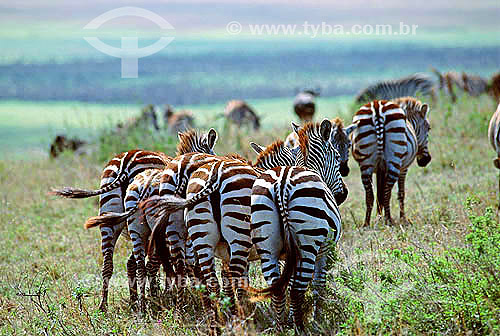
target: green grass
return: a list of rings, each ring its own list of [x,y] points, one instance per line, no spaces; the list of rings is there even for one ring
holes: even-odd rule
[[[27,152],[32,157],[46,156],[51,142],[57,134],[66,134],[70,136],[77,136],[88,141],[94,140],[100,131],[139,113],[142,105],[95,104],[78,102],[44,102],[2,101],[0,105],[0,142],[5,146],[0,154],[0,158],[7,158],[11,156],[18,158],[26,157]],[[262,118],[262,123],[265,128],[289,126],[287,121],[295,118],[292,108],[292,98],[280,98],[276,99],[248,100]],[[224,121],[221,117],[225,104],[211,104],[207,105],[180,106],[176,109],[189,109],[193,111],[198,127],[204,127],[213,126],[219,128],[224,127]],[[336,98],[319,98],[318,105],[318,116],[330,117],[341,114],[344,118],[349,118],[348,107],[349,97],[338,97]]]
[[[364,218],[364,195],[357,164],[350,159],[351,174],[344,180],[350,190],[348,199],[341,207],[344,233],[337,247],[332,250],[327,294],[321,321],[315,321],[312,327],[324,334],[471,334],[498,334],[500,330],[499,276],[500,254],[497,249],[499,230],[497,215],[489,209],[497,207],[498,173],[491,162],[496,153],[490,148],[486,132],[489,118],[496,108],[488,96],[470,100],[463,97],[456,106],[444,102],[431,108],[430,117],[432,127],[429,147],[433,160],[427,168],[411,167],[407,177],[406,210],[411,225],[388,227],[372,215],[372,228],[361,228]],[[0,199],[0,245],[0,335],[48,334],[61,335],[143,335],[180,334],[201,335],[207,332],[199,302],[193,294],[185,316],[179,315],[170,307],[157,315],[140,319],[129,310],[125,264],[132,244],[122,238],[115,253],[115,268],[110,291],[110,313],[98,313],[101,262],[99,233],[95,230],[84,231],[82,225],[86,218],[97,213],[97,199],[61,200],[46,196],[46,191],[55,186],[97,187],[103,163],[90,158],[65,155],[60,159],[37,158],[28,162],[0,160],[0,188],[5,191]],[[220,129],[219,141],[216,147],[218,154],[233,151],[250,154],[247,143],[250,139],[263,144],[269,143],[275,136],[287,134],[290,117],[289,102],[273,101],[250,101],[262,114],[276,122],[275,126],[254,134],[239,133],[233,128]],[[331,117],[340,112],[346,119],[349,114],[347,107],[325,99],[320,102],[321,115]],[[260,312],[255,317],[257,328],[271,327]],[[194,108],[212,115],[220,110],[221,105]],[[398,206],[394,188],[392,202],[393,214],[397,220]],[[34,124],[41,123],[33,111],[29,113]],[[61,105],[58,113],[63,113],[65,106]]]

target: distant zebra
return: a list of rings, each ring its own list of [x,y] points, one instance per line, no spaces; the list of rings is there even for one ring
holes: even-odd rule
[[[164,122],[166,127],[171,134],[176,134],[179,132],[184,132],[189,130],[194,127],[194,122],[193,113],[188,110],[183,110],[178,112],[174,112],[171,106],[167,105],[165,108],[164,117]]]
[[[476,97],[488,92],[488,80],[480,76],[476,75],[470,75],[462,71],[462,78],[464,85],[464,91],[470,95]]]
[[[342,120],[338,118],[335,118],[331,120],[333,127],[331,135],[331,141],[334,147],[339,153],[341,157],[340,170],[341,175],[345,177],[349,174],[349,168],[348,164],[349,154],[349,150],[351,146],[351,141],[349,136],[352,132],[357,126],[356,124],[352,124],[348,127],[344,127]],[[291,132],[287,137],[285,141],[285,145],[293,149],[299,147],[298,136],[296,132]]]
[[[50,147],[50,155],[53,159],[57,157],[66,150],[69,150],[75,152],[87,143],[77,138],[68,138],[63,135],[57,135],[52,143]]]
[[[428,75],[417,73],[400,79],[383,81],[370,85],[359,93],[355,100],[359,104],[365,104],[374,100],[389,100],[401,97],[423,95],[430,95],[435,100],[434,82]]]
[[[495,73],[497,74],[493,75],[489,83],[488,90],[489,95],[494,99],[495,103],[500,103],[500,73]]]
[[[295,98],[293,104],[295,114],[297,115],[302,122],[307,122],[312,121],[316,109],[315,98],[319,97],[320,93],[319,89],[314,90],[310,89],[306,89],[298,93]]]
[[[404,209],[404,187],[407,170],[416,157],[419,166],[425,166],[432,160],[428,150],[428,134],[430,127],[428,120],[429,106],[413,98],[406,97],[394,100],[394,102],[384,100],[380,101],[376,100],[361,107],[354,117],[353,122],[357,123],[358,127],[353,133],[353,141],[352,150],[353,156],[360,166],[361,172],[361,178],[366,194],[366,209],[365,226],[369,226],[373,202],[372,175],[374,171],[377,176],[377,210],[380,215],[384,207],[386,222],[393,224],[390,212],[390,200],[392,187],[398,180],[398,197],[400,204],[400,218],[406,221]]]
[[[497,158],[493,160],[494,166],[498,169],[500,169],[500,102],[495,112],[492,116],[489,124],[488,135],[491,144],[493,148],[497,154]]]
[[[163,153],[139,150],[131,150],[117,155],[109,161],[102,172],[100,188],[96,190],[88,190],[69,187],[58,190],[53,190],[49,194],[55,195],[67,198],[85,198],[100,195],[99,216],[115,213],[123,213],[126,187],[132,182],[135,176],[147,169],[156,168],[163,168],[173,159]],[[103,311],[107,311],[107,301],[109,282],[113,272],[113,256],[116,243],[126,224],[122,221],[113,226],[100,226],[101,236],[101,246],[103,258],[102,275],[103,279],[102,298],[99,309]],[[179,141],[176,156],[193,152],[203,152],[213,154],[213,149],[217,140],[217,133],[213,128],[206,134],[202,134],[193,130],[179,134]],[[136,261],[133,254],[129,258],[127,265],[135,265]],[[133,280],[129,278],[130,283]]]
[[[260,118],[252,108],[245,102],[241,100],[233,100],[229,101],[225,108],[224,112],[224,116],[230,121],[240,127],[246,124],[252,125],[255,131],[260,129]]]
[[[121,122],[117,124],[116,129],[117,133],[123,134],[130,131],[134,129],[146,129],[151,127],[158,132],[159,129],[156,112],[154,105],[150,104],[142,108],[141,113],[137,116],[130,118],[123,123]]]
[[[457,96],[454,88],[456,87],[460,90],[465,91],[465,86],[463,78],[458,72],[454,71],[450,71],[443,73],[439,72],[436,68],[430,68],[438,77],[439,82],[438,89],[443,92],[450,95],[453,103],[457,101]]]

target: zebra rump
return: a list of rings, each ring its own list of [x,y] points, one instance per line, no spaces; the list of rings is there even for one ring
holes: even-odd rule
[[[431,95],[435,84],[433,80],[427,75],[421,73],[417,73],[406,77],[394,80],[389,80],[376,83],[369,86],[360,92],[356,98],[355,103],[364,104],[374,100],[390,100],[396,98],[408,96],[414,97],[419,93],[425,95]]]

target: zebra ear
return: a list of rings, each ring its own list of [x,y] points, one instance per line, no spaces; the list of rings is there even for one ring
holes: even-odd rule
[[[250,145],[254,151],[258,154],[262,153],[261,152],[265,150],[265,147],[263,147],[253,142],[250,142]]]
[[[217,131],[216,133],[215,129],[211,128],[208,133],[207,136],[207,145],[212,149],[214,148],[218,138]]]
[[[299,128],[300,130],[300,126],[294,122],[292,120],[291,124],[293,131],[298,134]]]
[[[420,110],[421,115],[426,119],[427,119],[429,111],[430,110],[428,104],[423,104]]]
[[[182,139],[184,136],[185,135],[181,132],[178,132],[178,137],[179,141],[182,141]]]
[[[324,119],[321,123],[320,128],[320,132],[321,136],[324,141],[329,141],[331,134],[332,128],[332,124],[328,119]]]
[[[349,127],[344,128],[344,133],[345,131],[346,136],[348,136],[359,126],[355,123],[352,124],[348,126]]]

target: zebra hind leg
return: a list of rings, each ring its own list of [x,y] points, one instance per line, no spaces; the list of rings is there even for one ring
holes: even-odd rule
[[[101,234],[101,248],[103,257],[102,274],[102,279],[103,283],[102,287],[101,302],[99,307],[99,311],[106,312],[108,307],[107,303],[109,283],[113,272],[113,260],[114,248],[116,244],[118,238],[123,228],[123,224],[118,227],[108,226],[103,226],[100,228]]]
[[[405,180],[407,172],[407,170],[402,170],[399,177],[398,182],[398,197],[400,208],[400,222],[405,224],[409,221],[406,219],[404,206],[405,190]]]
[[[303,334],[305,329],[304,322],[304,313],[303,306],[305,294],[305,288],[299,287],[292,285],[292,289],[290,291],[291,309],[293,309],[295,328],[298,334]]]
[[[147,281],[149,284],[149,294],[151,303],[155,310],[159,309],[161,305],[160,298],[160,286],[158,277],[158,273],[161,265],[161,261],[159,257],[155,253],[150,256],[146,264]]]
[[[226,303],[229,305],[231,317],[237,314],[236,305],[234,287],[234,282],[229,268],[229,264],[225,261],[223,261],[222,264],[221,274],[223,283],[223,291],[225,298],[229,302],[224,302],[224,306]]]
[[[146,299],[145,295],[146,285],[146,275],[145,256],[145,252],[141,237],[139,233],[133,229],[131,229],[131,225],[129,223],[129,231],[133,244],[133,253],[136,261],[137,273],[136,271],[137,276],[138,298],[139,310],[140,314],[145,314],[146,310]]]
[[[129,288],[130,296],[130,302],[131,308],[132,310],[136,310],[137,306],[137,278],[136,274],[137,268],[136,261],[134,256],[132,252],[127,262],[127,271]]]
[[[371,214],[373,207],[374,200],[374,196],[372,182],[372,177],[371,173],[366,175],[362,175],[361,179],[365,190],[366,202],[366,213],[365,218],[364,227],[369,227],[370,225]]]
[[[385,217],[385,223],[392,226],[394,223],[391,216],[390,207],[390,202],[392,189],[394,185],[398,178],[393,176],[393,175],[389,169],[384,190],[384,199],[383,201]]]

